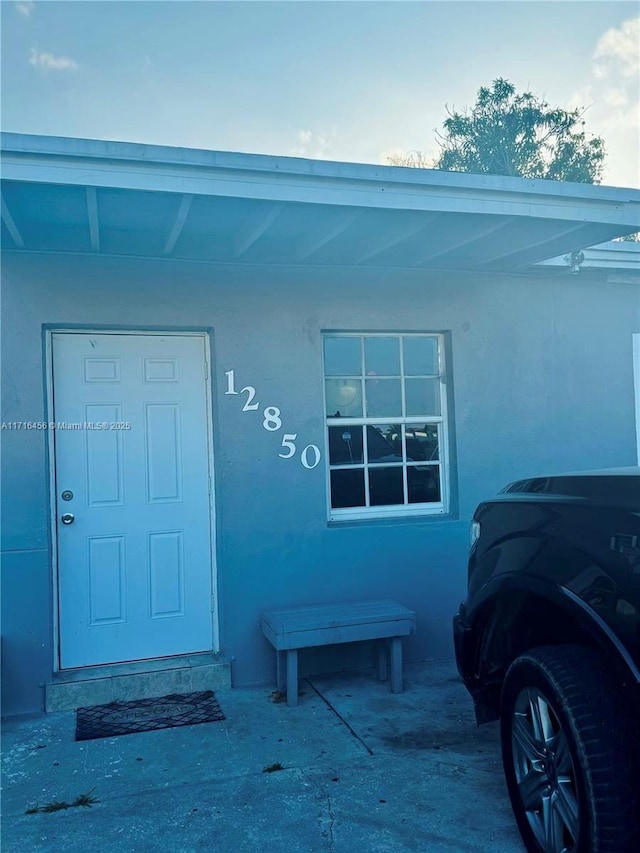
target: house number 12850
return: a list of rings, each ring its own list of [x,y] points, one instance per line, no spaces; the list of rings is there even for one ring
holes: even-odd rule
[[[227,379],[227,389],[224,395],[248,395],[241,412],[257,411],[260,406],[259,402],[254,402],[256,395],[256,390],[253,386],[247,385],[238,392],[235,388],[235,370],[230,370],[225,372]],[[281,410],[275,406],[266,406],[263,411],[263,421],[262,425],[265,430],[271,432],[278,432],[282,427]],[[314,468],[319,464],[321,457],[320,449],[315,444],[309,444],[300,453],[301,465],[310,470]],[[283,459],[289,459],[294,457],[297,449],[295,442],[297,434],[289,434],[285,433],[282,439],[281,447],[285,450],[277,455]]]

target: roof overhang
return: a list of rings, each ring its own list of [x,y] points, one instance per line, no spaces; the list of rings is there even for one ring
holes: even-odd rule
[[[606,272],[609,283],[629,283],[640,284],[640,242],[626,241],[612,241],[587,248],[579,252],[574,252],[539,262],[535,268],[538,273],[556,274],[561,269],[576,274],[593,270]]]
[[[165,147],[127,143],[11,134],[2,134],[2,238],[4,250],[65,252],[272,265],[310,265],[512,272],[640,229],[640,194],[638,190],[549,181]]]

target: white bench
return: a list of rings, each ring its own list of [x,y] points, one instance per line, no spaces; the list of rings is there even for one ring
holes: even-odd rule
[[[378,640],[378,675],[381,681],[387,678],[387,648],[390,664],[390,686],[393,693],[400,693],[403,688],[401,638],[415,631],[415,612],[393,601],[373,601],[268,609],[262,613],[262,632],[276,650],[278,691],[286,689],[288,706],[295,706],[298,702],[298,649],[358,641]]]

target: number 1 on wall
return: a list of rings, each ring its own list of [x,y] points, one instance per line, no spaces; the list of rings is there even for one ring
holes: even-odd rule
[[[225,395],[237,395],[238,392],[235,389],[235,374],[234,370],[230,370],[225,372],[225,376],[227,377],[227,391],[225,391]]]

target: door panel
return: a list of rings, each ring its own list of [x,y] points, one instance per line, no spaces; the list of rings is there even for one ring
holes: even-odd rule
[[[53,348],[56,490],[58,557],[60,651],[62,668],[134,660],[211,650],[213,633],[209,450],[204,337],[194,336],[54,333]],[[71,524],[62,524],[63,513],[73,515]],[[71,500],[61,499],[64,491],[72,492]]]

